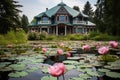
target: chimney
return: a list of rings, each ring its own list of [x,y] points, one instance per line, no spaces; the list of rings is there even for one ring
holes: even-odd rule
[[[48,9],[49,8],[46,8],[46,12]]]

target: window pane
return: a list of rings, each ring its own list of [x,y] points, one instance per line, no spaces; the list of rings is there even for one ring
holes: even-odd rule
[[[43,17],[42,20],[43,21],[48,21],[48,18],[47,17]]]
[[[59,17],[59,21],[65,21],[66,20],[64,15],[60,15]]]

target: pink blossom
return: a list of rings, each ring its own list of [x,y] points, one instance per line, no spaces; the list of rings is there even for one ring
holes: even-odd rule
[[[42,48],[42,51],[45,52],[48,50],[46,48]]]
[[[12,48],[14,46],[12,44],[8,44],[7,46],[8,48]]]
[[[63,47],[64,47],[64,43],[61,43],[60,46]]]
[[[72,56],[71,55],[69,52],[65,55],[68,57]]]
[[[63,74],[64,74],[64,73],[66,69],[64,64],[62,63],[55,63],[54,65],[49,67],[48,70],[49,74],[50,74],[55,77],[57,77]]]
[[[109,44],[111,47],[116,48],[118,47],[118,42],[114,41],[110,41]]]
[[[108,53],[109,49],[109,47],[104,47],[106,46],[102,47],[98,49],[98,53],[103,54],[104,54]]]
[[[61,55],[62,53],[63,55],[63,50],[59,49],[57,50],[57,54]]]
[[[90,46],[89,45],[85,45],[81,48],[85,51],[89,51],[90,50]]]

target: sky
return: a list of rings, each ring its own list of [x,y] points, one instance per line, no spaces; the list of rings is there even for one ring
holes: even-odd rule
[[[46,11],[46,8],[50,9],[51,8],[55,6],[61,2],[62,0],[15,0],[19,2],[18,4],[22,5],[24,7],[18,8],[23,12],[19,14],[22,16],[24,13],[28,18],[29,22],[31,22],[34,17],[35,16],[42,12]],[[79,6],[80,10],[83,10],[83,8],[86,2],[89,1],[91,5],[93,8],[94,11],[95,9],[94,3],[95,5],[97,0],[63,0],[63,2],[70,7],[73,8],[73,6]]]

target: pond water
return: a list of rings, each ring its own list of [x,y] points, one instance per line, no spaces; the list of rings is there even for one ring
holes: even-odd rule
[[[18,54],[13,54],[10,56],[9,57],[3,56],[0,59],[0,80],[46,80],[42,78],[45,77],[49,77],[48,70],[49,66],[52,65],[57,62],[63,62],[65,65],[67,70],[66,71],[64,75],[65,75],[65,80],[120,80],[120,66],[120,61],[119,59],[114,62],[110,62],[106,64],[108,65],[103,64],[102,61],[98,60],[99,56],[94,53],[96,53],[95,50],[88,53],[84,53],[84,55],[82,51],[80,48],[74,48],[68,53],[71,53],[71,57],[67,57],[65,52],[63,55],[56,55],[56,48],[47,48],[48,51],[45,54],[40,52],[37,48],[38,51],[35,51],[35,48],[31,47],[28,48],[24,47],[23,49],[23,46],[21,51],[22,51],[26,50],[24,54],[19,54],[19,50],[22,48],[17,48],[17,50],[15,49],[15,47],[13,51],[11,47],[11,49],[5,49],[4,47],[4,53],[5,51],[8,56],[10,52],[15,53],[14,50],[15,50],[16,52],[18,49]],[[60,75],[59,80],[63,80],[62,75],[61,77]],[[56,79],[47,79],[50,80],[58,80]]]

